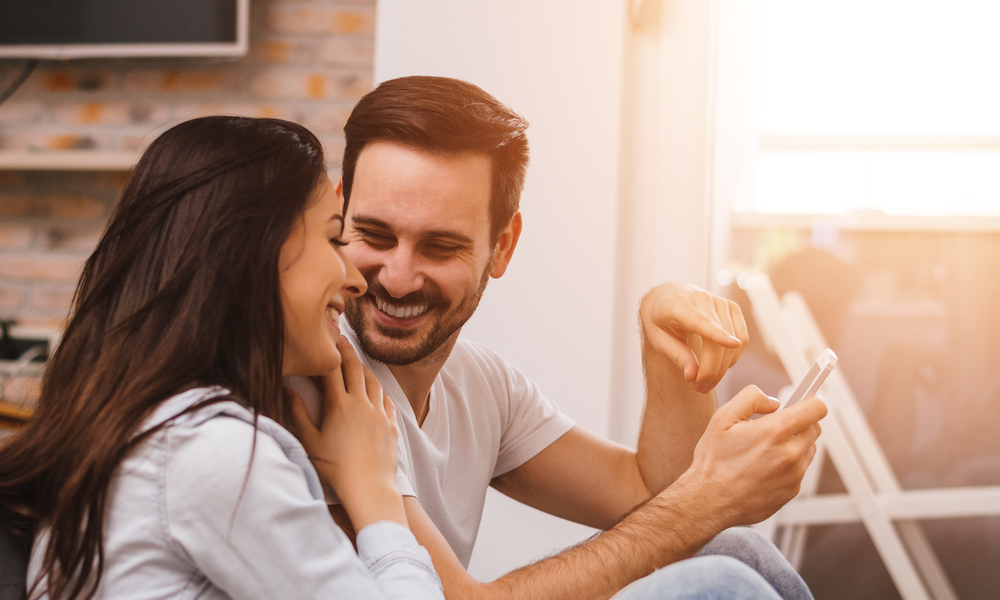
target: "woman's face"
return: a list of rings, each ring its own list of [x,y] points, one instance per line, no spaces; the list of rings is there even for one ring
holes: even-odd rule
[[[325,175],[314,192],[309,205],[282,246],[279,258],[279,272],[285,328],[283,375],[320,375],[329,373],[340,366],[341,357],[336,345],[341,335],[339,321],[347,298],[359,296],[368,289],[365,280],[354,265],[343,256],[339,244],[344,225],[340,202],[329,179]]]

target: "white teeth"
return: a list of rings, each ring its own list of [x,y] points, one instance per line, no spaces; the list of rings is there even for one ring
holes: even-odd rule
[[[380,299],[376,299],[377,307],[383,312],[397,318],[407,318],[419,316],[427,310],[428,306],[426,305],[399,307],[389,304]]]
[[[339,319],[340,315],[334,308],[330,307],[325,312],[326,316],[335,323],[339,325]]]

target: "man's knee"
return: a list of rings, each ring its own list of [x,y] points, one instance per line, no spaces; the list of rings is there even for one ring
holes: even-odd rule
[[[735,600],[739,599],[758,600],[780,600],[774,589],[757,573],[742,562],[727,556],[700,556],[669,565],[630,585],[615,596],[613,600]]]
[[[701,557],[730,557],[741,562],[760,575],[784,600],[812,600],[812,594],[804,581],[772,542],[756,531],[745,527],[738,527],[725,530],[712,539],[696,556]]]
[[[716,536],[698,552],[696,556],[727,556],[735,558],[752,566],[763,560],[771,561],[777,559],[784,560],[776,546],[764,536],[752,529],[744,527],[735,527],[723,531]]]

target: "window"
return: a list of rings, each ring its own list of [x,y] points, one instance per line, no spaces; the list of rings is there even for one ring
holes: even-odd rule
[[[945,2],[886,0],[763,0],[757,193],[733,208],[740,212],[834,214],[858,210],[878,210],[890,215],[1000,215],[1000,34],[1000,2],[964,0]]]

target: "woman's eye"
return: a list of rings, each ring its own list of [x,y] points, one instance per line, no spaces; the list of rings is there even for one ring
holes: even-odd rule
[[[333,246],[338,247],[343,247],[349,244],[347,243],[349,242],[341,240],[339,237],[334,237],[329,239],[329,241]]]

